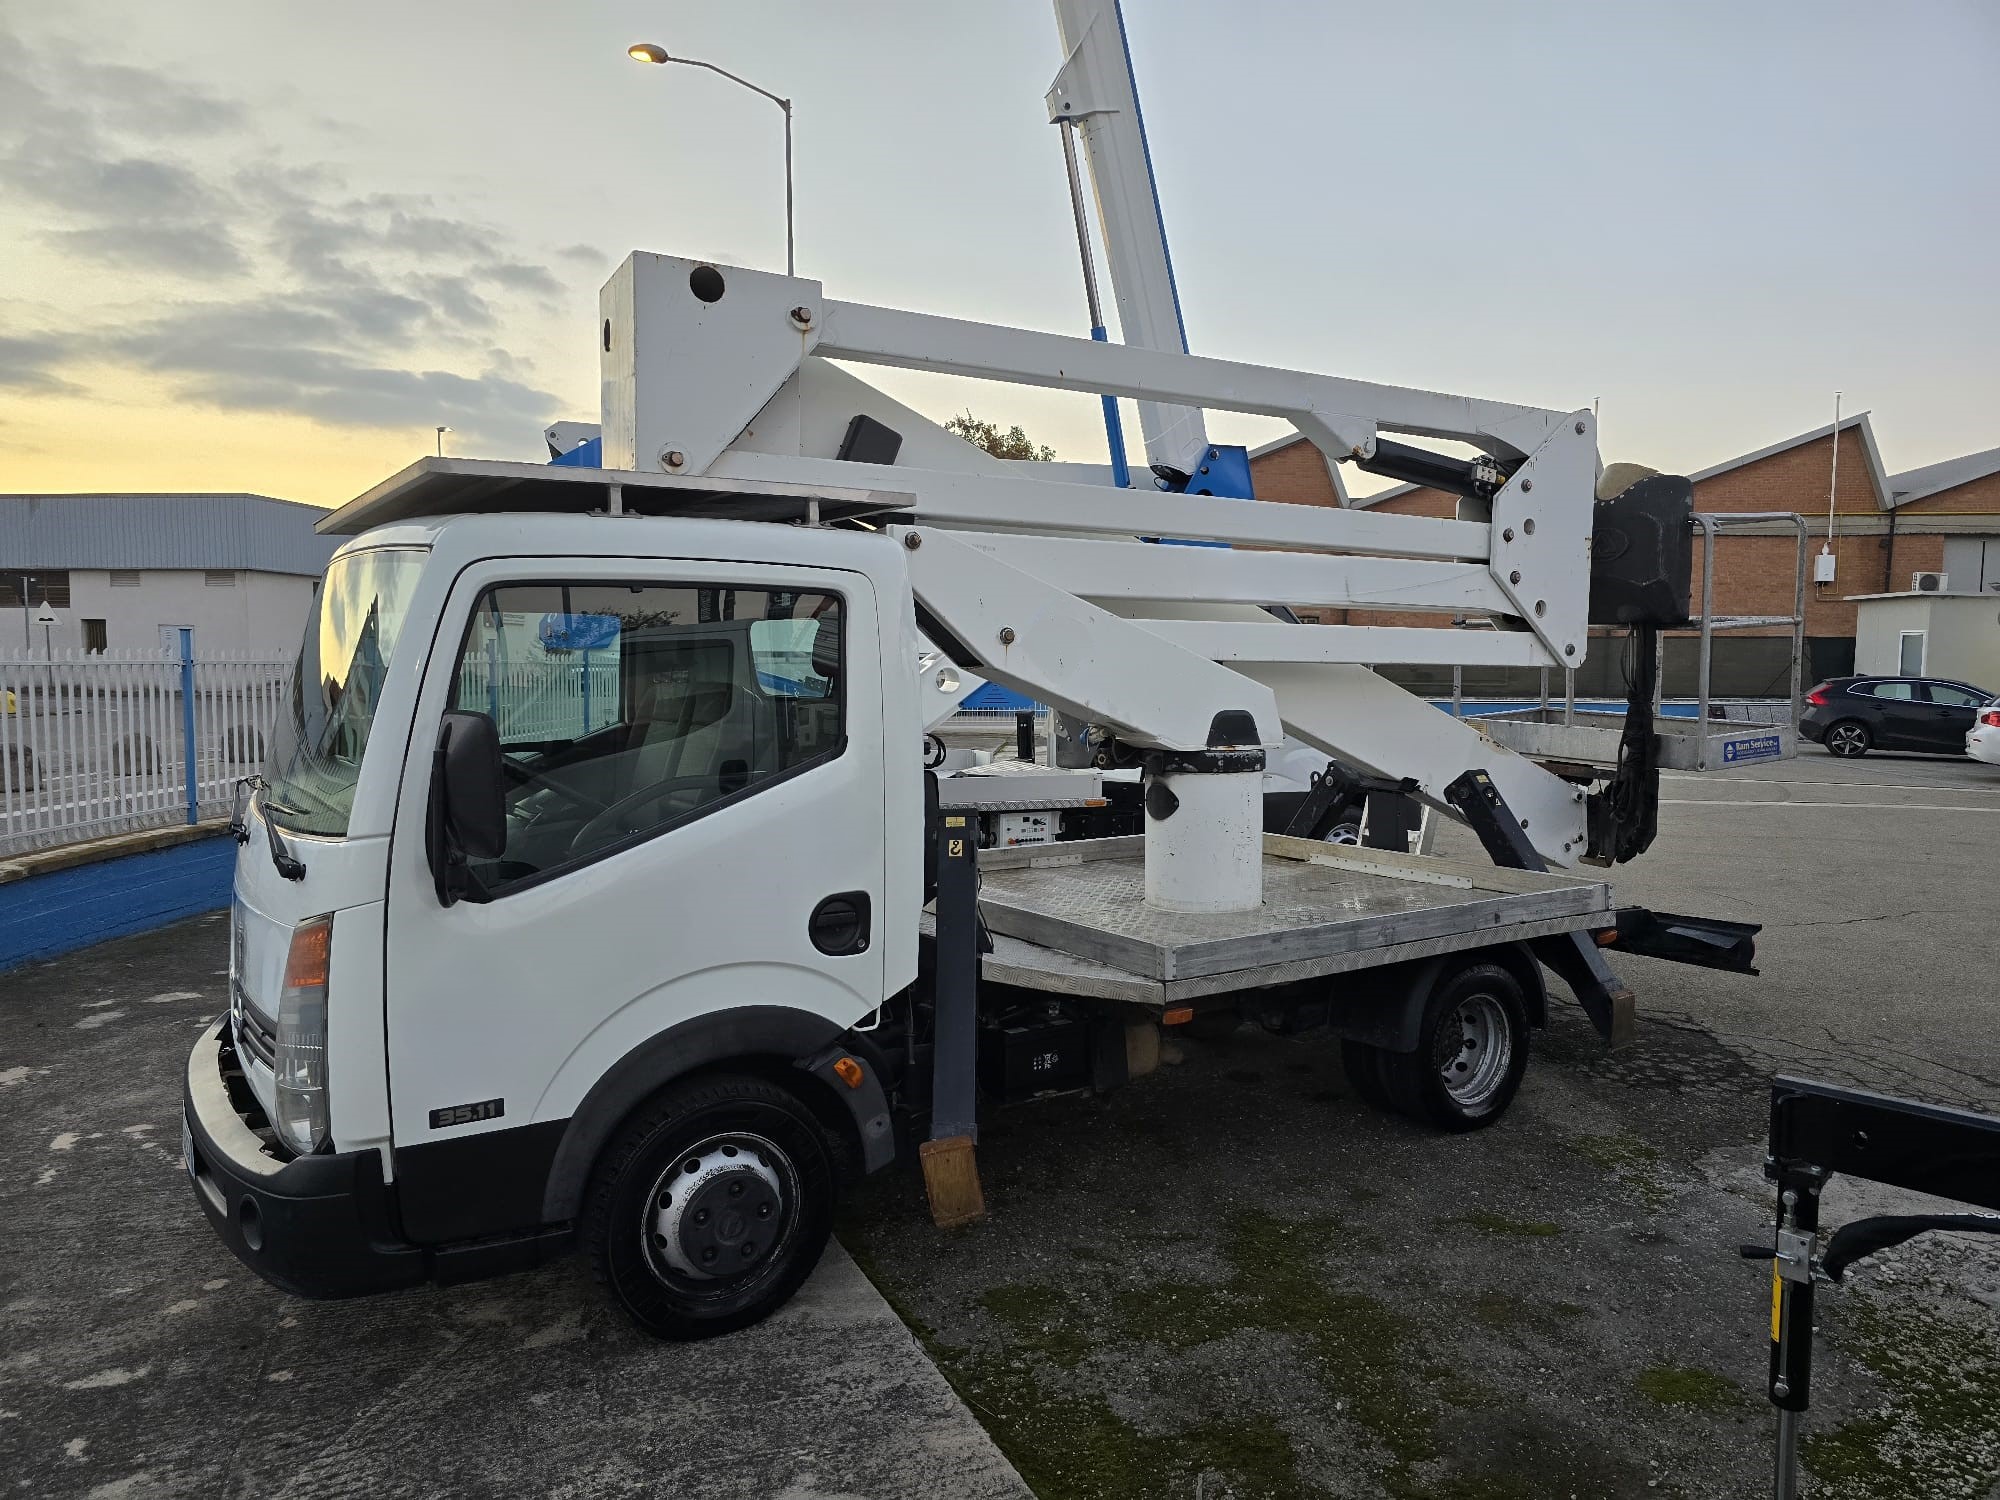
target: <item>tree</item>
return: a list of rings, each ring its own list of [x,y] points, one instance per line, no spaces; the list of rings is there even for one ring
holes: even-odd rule
[[[1057,455],[1051,446],[1037,444],[1017,425],[1003,433],[995,424],[978,419],[968,410],[963,415],[955,416],[944,423],[946,430],[981,448],[996,458],[1038,461],[1053,461]]]

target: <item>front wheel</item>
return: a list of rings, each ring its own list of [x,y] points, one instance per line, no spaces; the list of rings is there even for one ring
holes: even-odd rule
[[[1461,1132],[1482,1128],[1498,1120],[1513,1100],[1526,1069],[1529,1047],[1527,1015],[1520,984],[1507,969],[1492,963],[1478,963],[1444,976],[1425,1002],[1416,1049],[1412,1053],[1378,1052],[1377,1061],[1386,1095],[1400,1112],[1448,1131]]]
[[[638,1326],[662,1338],[686,1341],[723,1334],[759,1321],[787,1301],[815,1268],[830,1234],[837,1177],[827,1139],[810,1111],[791,1093],[759,1078],[718,1074],[673,1085],[641,1108],[606,1149],[593,1175],[581,1226],[585,1252],[597,1278]]]
[[[1824,739],[1825,748],[1834,756],[1842,758],[1858,758],[1866,754],[1871,747],[1872,739],[1867,727],[1856,720],[1839,721],[1827,729]]]

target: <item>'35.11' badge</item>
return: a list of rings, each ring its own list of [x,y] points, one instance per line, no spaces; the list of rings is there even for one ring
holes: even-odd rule
[[[430,1129],[436,1130],[497,1119],[504,1116],[504,1099],[495,1099],[434,1109],[429,1112]]]

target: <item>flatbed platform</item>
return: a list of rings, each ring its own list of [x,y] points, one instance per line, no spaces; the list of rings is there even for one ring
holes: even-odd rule
[[[1606,925],[1614,908],[1608,884],[1582,876],[1515,871],[1470,861],[1405,854],[1265,835],[1264,904],[1253,912],[1191,915],[1155,911],[1144,904],[1143,837],[1130,837],[980,851],[980,909],[994,940],[994,951],[982,957],[982,973],[988,980],[1049,992],[1161,1007],[1234,991],[1259,988],[1437,954]]]

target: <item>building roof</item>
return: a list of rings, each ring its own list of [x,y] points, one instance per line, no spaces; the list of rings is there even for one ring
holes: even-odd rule
[[[1962,456],[1891,476],[1892,505],[1899,506],[1949,490],[2000,471],[2000,447]]]
[[[1687,476],[1693,481],[1700,482],[1830,436],[1834,430],[1834,424],[1824,424],[1814,429],[1728,460]],[[1868,413],[1864,411],[1841,419],[1838,425],[1842,431],[1858,430],[1866,456],[1869,476],[1879,510],[1892,508],[1891,490],[1872,431]]]
[[[1381,502],[1415,491],[1425,487],[1411,482],[1400,482],[1370,494],[1351,497],[1346,503],[1351,508],[1369,508]]]
[[[318,507],[249,494],[179,494],[0,494],[0,557],[8,568],[156,570],[238,570],[317,576],[342,538],[316,535],[314,525],[326,512]]]

